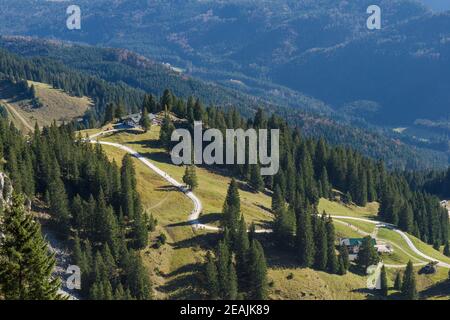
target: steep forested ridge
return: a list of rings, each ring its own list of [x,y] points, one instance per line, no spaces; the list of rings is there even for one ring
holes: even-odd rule
[[[200,102],[190,99],[186,102],[167,99],[165,105],[179,116],[188,119],[192,130],[194,121],[202,121],[208,126],[225,132],[226,128],[280,129],[280,171],[274,176],[260,177],[259,165],[244,165],[224,166],[238,176],[246,180],[257,190],[261,190],[265,187],[275,191],[274,196],[277,202],[278,209],[283,209],[285,200],[295,212],[298,221],[303,210],[315,211],[311,206],[317,205],[320,198],[332,198],[332,187],[344,193],[342,200],[349,203],[353,202],[360,206],[364,206],[369,202],[379,201],[381,203],[379,215],[383,220],[394,224],[429,243],[447,244],[448,238],[448,213],[440,207],[438,199],[424,192],[412,190],[404,174],[388,173],[383,163],[368,159],[352,149],[340,146],[334,147],[328,144],[322,139],[313,139],[302,136],[300,129],[290,127],[287,122],[273,114],[269,118],[259,109],[254,118],[246,120],[240,116],[237,110],[224,111],[211,107],[205,109]],[[162,108],[160,104],[150,103],[151,99],[146,99],[143,107],[152,112]],[[164,130],[172,131],[173,127],[167,126],[162,128],[163,136],[171,137]],[[292,223],[290,233],[296,227]],[[297,220],[287,217],[293,223]]]
[[[247,117],[253,116],[258,106],[270,113],[274,112],[288,120],[291,125],[300,127],[304,135],[315,137],[323,137],[329,142],[336,145],[347,145],[358,150],[367,156],[384,160],[388,168],[415,170],[420,169],[443,168],[448,165],[448,157],[445,153],[414,147],[390,138],[383,133],[367,127],[367,123],[351,124],[336,115],[328,115],[329,110],[323,104],[320,108],[321,112],[281,107],[235,91],[226,90],[218,86],[177,75],[154,62],[126,50],[97,48],[57,42],[16,37],[3,37],[0,42],[1,46],[16,53],[32,58],[17,63],[40,61],[39,66],[45,69],[47,61],[50,65],[47,71],[53,75],[44,77],[49,81],[56,77],[55,85],[74,94],[84,94],[93,98],[97,105],[97,112],[86,117],[86,124],[92,127],[103,121],[107,101],[117,102],[121,100],[130,111],[135,112],[140,105],[144,91],[157,97],[162,96],[165,89],[170,88],[173,95],[186,99],[190,96],[199,97],[203,104],[224,107],[235,107],[239,109],[239,113]],[[61,63],[72,68],[63,67],[64,73],[77,73],[69,78],[53,73],[54,65],[62,67]],[[20,75],[26,75],[26,71],[21,71]],[[307,104],[313,100],[303,106],[308,110]]]
[[[4,118],[0,122],[0,153],[5,161],[3,169],[11,178],[15,192],[22,192],[32,199],[38,197],[44,200],[53,219],[54,227],[60,238],[72,244],[74,263],[80,266],[82,273],[82,291],[84,296],[94,299],[111,299],[115,297],[125,299],[147,299],[151,297],[151,285],[137,250],[147,246],[149,221],[147,214],[143,210],[137,190],[133,165],[129,156],[125,157],[121,166],[110,162],[99,146],[93,147],[89,144],[76,139],[73,129],[69,126],[44,128],[42,133],[37,127],[33,136],[28,141]]]
[[[59,62],[44,58],[25,59],[21,58],[1,49],[0,52],[0,76],[9,80],[19,81],[23,79],[46,83],[51,85],[55,88],[62,89],[75,96],[88,96],[93,99],[95,106],[95,112],[91,114],[89,119],[92,125],[95,125],[97,120],[103,117],[105,107],[107,102],[112,101],[121,101],[126,104],[129,111],[136,110],[142,99],[144,93],[122,83],[114,84],[109,83],[97,77],[83,74],[68,68]]]
[[[205,79],[233,86],[231,79],[242,81],[242,90],[250,89],[262,96],[283,96],[294,105],[301,106],[301,97],[307,95],[320,99],[337,110],[355,102],[357,115],[380,124],[409,125],[418,118],[436,120],[449,115],[446,109],[449,99],[448,91],[449,77],[438,71],[449,67],[447,34],[450,20],[448,12],[434,14],[418,1],[404,0],[381,0],[376,3],[382,10],[382,29],[376,31],[366,29],[367,8],[375,3],[369,0],[337,1],[333,0],[299,1],[285,0],[260,2],[251,0],[213,1],[165,1],[127,0],[114,2],[81,0],[76,3],[82,8],[83,32],[74,32],[66,29],[64,12],[68,4],[63,2],[5,0],[4,15],[0,25],[5,34],[18,34],[77,41],[98,45],[127,48],[161,61],[167,61]],[[376,108],[366,113],[363,107],[366,101],[372,101]]]

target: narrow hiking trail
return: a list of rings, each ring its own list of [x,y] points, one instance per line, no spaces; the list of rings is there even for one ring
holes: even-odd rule
[[[217,232],[222,230],[220,227],[212,226],[200,223],[199,218],[203,209],[201,201],[193,192],[189,190],[181,183],[159,168],[139,153],[131,148],[122,144],[104,141],[94,140],[99,137],[108,134],[128,130],[126,129],[112,129],[114,130],[103,131],[93,135],[88,138],[89,143],[111,146],[125,151],[133,156],[143,163],[147,167],[156,173],[165,180],[177,188],[182,192],[192,201],[194,208],[188,216],[188,222],[194,229],[212,231]],[[426,260],[437,262],[438,266],[450,269],[450,264],[431,257],[419,250],[405,233],[391,224],[379,221],[362,218],[338,215],[329,215],[337,221],[344,220],[351,220],[369,223],[376,225],[376,229],[381,228],[387,228],[399,234],[405,241],[408,246],[413,252]],[[272,229],[258,229],[255,233],[271,233]],[[386,265],[387,267],[398,268],[405,267],[402,265]],[[426,264],[426,261],[422,261],[416,265],[422,265]],[[400,249],[410,256],[412,256],[404,250]],[[362,232],[359,228],[352,226],[356,229]]]
[[[6,101],[6,100],[2,99],[0,101],[3,105],[4,104],[8,111],[9,112],[19,120],[30,132],[34,132],[34,127],[30,125],[26,119],[12,106]]]

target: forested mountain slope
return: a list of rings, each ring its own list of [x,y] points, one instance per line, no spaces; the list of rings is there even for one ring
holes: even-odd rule
[[[165,89],[164,85],[168,85],[176,96],[186,98],[193,95],[205,104],[210,104],[213,100],[215,105],[223,107],[237,107],[240,113],[246,116],[254,115],[257,105],[269,112],[274,112],[286,118],[292,124],[300,127],[306,136],[322,136],[334,144],[345,144],[359,150],[368,156],[385,160],[388,167],[405,169],[444,167],[449,163],[446,154],[409,146],[392,139],[377,131],[349,125],[345,121],[333,120],[326,116],[320,114],[281,107],[269,103],[265,105],[260,99],[234,92],[230,95],[228,90],[195,80],[185,82],[182,77],[149,60],[127,51],[112,49],[105,49],[32,39],[3,37],[0,42],[1,46],[30,58],[23,59],[4,52],[4,63],[0,72],[20,78],[48,83],[76,96],[86,95],[94,101],[95,109],[86,118],[90,126],[102,121],[107,101],[122,101],[131,113],[139,109],[145,91],[158,97]],[[206,101],[200,98],[206,96]],[[209,89],[213,90],[211,95]]]
[[[3,12],[0,26],[3,33],[49,37],[131,49],[161,61],[166,61],[185,69],[192,74],[233,86],[231,80],[238,80],[260,95],[269,90],[275,95],[285,95],[289,100],[289,87],[292,91],[292,105],[302,105],[298,102],[301,92],[324,101],[336,110],[352,102],[372,101],[378,107],[370,113],[360,112],[355,114],[378,124],[409,125],[418,118],[437,120],[448,116],[448,76],[438,70],[448,69],[448,34],[450,19],[448,13],[433,14],[417,0],[382,0],[377,3],[382,9],[382,30],[372,32],[366,28],[367,7],[373,3],[369,0],[341,1],[330,0],[270,1],[235,0],[231,1],[181,1],[149,2],[144,0],[100,1],[79,1],[83,14],[82,33],[65,29],[65,3],[7,0],[2,7]]]

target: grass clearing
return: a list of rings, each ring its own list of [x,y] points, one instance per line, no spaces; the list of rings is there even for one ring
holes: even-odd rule
[[[379,204],[375,202],[371,203],[368,203],[366,207],[360,207],[353,205],[346,205],[326,199],[320,199],[318,207],[319,213],[321,213],[324,211],[328,214],[333,215],[337,215],[354,217],[367,218],[367,219],[376,218],[378,212]]]
[[[144,206],[159,220],[158,229],[149,236],[152,242],[162,231],[168,235],[167,244],[157,249],[151,248],[142,251],[144,262],[150,273],[155,289],[155,297],[159,299],[194,299],[201,298],[197,290],[198,274],[207,249],[211,249],[217,238],[216,234],[193,230],[186,222],[188,214],[192,209],[192,203],[180,192],[171,188],[164,180],[147,168],[139,160],[134,159],[137,174],[138,190],[142,197]],[[333,275],[299,267],[292,253],[281,253],[269,248],[267,252],[271,299],[326,299],[357,300],[374,297],[366,289],[366,276],[350,273],[344,276]],[[184,168],[172,165],[164,151],[158,147],[159,128],[155,127],[145,134],[119,133],[100,139],[107,141],[120,143],[129,146],[148,158],[159,167],[181,182]],[[229,180],[229,178],[202,168],[197,169],[200,186],[196,193],[204,204],[203,222],[214,224],[218,223]],[[266,223],[272,219],[269,209],[271,201],[269,196],[261,193],[256,194],[242,189],[246,186],[241,185],[241,206],[248,222],[253,221],[261,225]],[[392,230],[380,229],[380,237],[405,249],[406,253],[395,248],[394,254],[384,258],[385,263],[394,264],[404,264],[410,259],[420,259],[411,252],[402,238]],[[348,207],[322,199],[321,207],[331,214],[370,218],[376,216],[378,204],[369,204],[366,208]],[[431,276],[418,276],[419,288],[427,298],[443,298],[441,287],[446,271],[439,269],[438,274]],[[348,226],[335,222],[336,233],[338,237],[361,237],[361,235]],[[102,146],[110,158],[120,162],[126,152],[110,146]],[[374,232],[375,225],[358,221],[341,219],[368,233]],[[388,269],[389,277],[392,282],[398,269]],[[94,134],[97,130],[90,130],[88,134]]]
[[[419,239],[413,236],[408,234],[408,236],[413,243],[416,247],[419,250],[425,254],[435,259],[437,259],[443,262],[450,264],[450,258],[439,252],[432,247],[432,246],[427,244],[423,242]]]
[[[141,134],[126,133],[124,132],[116,133],[109,136],[102,137],[101,140],[123,144],[128,146],[140,153],[151,161],[161,169],[165,171],[176,180],[181,181],[185,170],[183,166],[176,166],[171,163],[170,158],[159,146],[159,127],[153,126],[147,133]],[[203,212],[201,218],[201,222],[218,226],[228,186],[231,178],[199,166],[197,172],[199,187],[195,190],[195,194],[199,197],[203,205]],[[269,222],[273,219],[270,209],[271,205],[271,196],[261,192],[257,193],[251,192],[244,183],[240,183],[241,210],[245,217],[247,223],[254,223],[262,227],[266,227]]]
[[[384,228],[380,228],[378,232],[378,238],[394,245],[394,252],[403,250],[403,252],[397,254],[397,257],[403,257],[405,260],[405,256],[407,256],[406,261],[403,261],[403,263],[407,263],[410,259],[414,263],[424,261],[426,262],[426,260],[412,251],[409,247],[406,242],[401,236],[401,235],[394,231]]]
[[[33,85],[36,90],[36,95],[43,106],[38,108],[34,107],[30,99],[17,96],[17,92],[2,81],[0,91],[0,99],[2,103],[7,105],[8,109],[10,115],[12,115],[11,119],[16,126],[27,133],[34,130],[35,123],[42,127],[51,125],[55,120],[58,125],[81,116],[93,105],[92,99],[85,97],[74,97],[59,89],[55,89],[50,85],[38,82],[28,81],[29,86]]]
[[[147,248],[141,252],[145,264],[150,273],[155,289],[155,298],[160,299],[175,298],[198,298],[194,286],[195,282],[193,278],[203,259],[204,254],[194,243],[193,238],[199,238],[198,244],[202,245],[202,237],[206,236],[205,232],[193,230],[186,222],[187,218],[193,207],[192,202],[180,192],[169,186],[167,182],[150,170],[137,159],[133,159],[137,177],[137,189],[141,196],[144,207],[149,212],[158,220],[158,226],[156,231],[150,234],[150,243],[154,242],[157,236],[161,233],[167,234],[167,243],[159,248]],[[109,146],[102,146],[109,158],[116,161],[120,165],[125,154],[122,150]]]
[[[269,269],[269,279],[273,281],[273,285],[270,289],[270,298],[276,300],[362,300],[367,299],[367,294],[362,290],[366,285],[366,277],[361,276],[350,273],[343,276],[334,275],[309,269],[303,269],[279,268],[279,269]]]
[[[376,225],[368,222],[359,221],[350,219],[335,219],[333,220],[338,220],[353,226],[365,233],[372,234],[375,230]],[[358,237],[363,237],[364,235],[355,231],[358,235]]]
[[[344,225],[340,223],[335,220],[334,223],[335,228],[336,238],[357,238],[361,237],[361,235],[353,229],[351,227]]]

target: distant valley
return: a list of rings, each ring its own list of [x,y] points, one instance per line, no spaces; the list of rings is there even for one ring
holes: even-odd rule
[[[0,23],[1,34],[10,35],[26,35],[68,40],[102,46],[131,49],[155,61],[164,62],[168,68],[186,78],[180,92],[191,91],[208,103],[210,95],[203,95],[204,89],[214,86],[222,103],[238,106],[248,105],[255,106],[265,104],[270,109],[279,106],[294,110],[306,111],[360,127],[372,127],[390,138],[399,139],[404,143],[441,152],[448,152],[446,130],[436,133],[435,126],[422,126],[414,135],[400,134],[392,130],[399,127],[415,127],[416,122],[442,123],[450,118],[450,76],[441,71],[450,68],[450,12],[432,13],[429,8],[444,9],[443,1],[424,1],[425,6],[417,1],[401,0],[381,0],[383,28],[378,31],[366,30],[368,0],[337,2],[333,0],[260,2],[246,0],[218,1],[175,1],[150,3],[144,0],[100,1],[78,1],[82,11],[83,26],[79,32],[65,28],[67,3],[18,1],[6,0],[2,8],[3,19]],[[141,83],[135,84],[145,90],[155,90],[154,81],[152,86],[142,87]],[[169,82],[156,82],[160,87],[159,94]],[[195,78],[207,80],[208,86],[196,82]],[[79,63],[76,67],[87,67]]]

